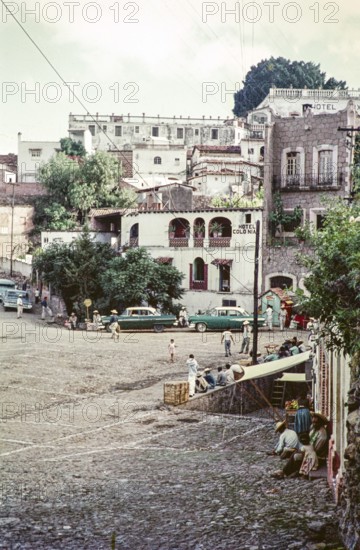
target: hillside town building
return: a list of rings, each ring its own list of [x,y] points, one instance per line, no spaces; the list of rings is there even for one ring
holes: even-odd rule
[[[263,281],[264,289],[274,287],[303,288],[305,272],[296,260],[296,254],[300,246],[294,232],[297,226],[304,227],[308,222],[312,230],[320,229],[327,206],[324,198],[349,197],[351,190],[351,149],[348,145],[346,132],[339,131],[339,127],[357,127],[360,121],[354,102],[349,102],[346,108],[334,114],[324,114],[315,115],[310,108],[301,118],[273,116],[266,129],[264,180],[265,199],[264,204],[264,220],[267,220],[267,228],[264,232],[263,255]],[[297,205],[302,209],[302,219],[295,223],[283,226],[281,233],[279,227],[274,227],[269,224],[269,217],[274,208],[274,196],[276,192],[280,193],[285,213],[292,213]]]

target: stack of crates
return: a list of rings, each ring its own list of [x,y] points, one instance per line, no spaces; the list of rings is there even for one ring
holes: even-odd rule
[[[178,405],[187,402],[189,399],[189,382],[185,381],[178,381],[174,382],[168,382],[164,384],[164,403],[171,405]]]

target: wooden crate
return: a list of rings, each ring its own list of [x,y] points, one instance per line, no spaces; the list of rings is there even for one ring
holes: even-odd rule
[[[164,403],[172,405],[178,405],[185,402],[189,400],[189,382],[185,381],[177,381],[173,382],[168,382],[164,383]]]

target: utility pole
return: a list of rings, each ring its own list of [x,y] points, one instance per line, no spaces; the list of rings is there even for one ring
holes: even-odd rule
[[[10,277],[12,277],[13,273],[13,243],[14,223],[14,214],[15,194],[15,185],[17,185],[10,180],[9,183],[12,187],[12,192],[11,213],[11,223],[10,244]]]
[[[258,282],[259,260],[259,251],[260,229],[260,222],[258,219],[256,222],[256,233],[255,246],[254,269],[254,279],[253,302],[253,311],[254,323],[253,336],[252,359],[252,363],[257,364],[258,335]]]

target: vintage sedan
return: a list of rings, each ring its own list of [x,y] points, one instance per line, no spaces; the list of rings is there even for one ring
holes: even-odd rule
[[[16,290],[8,290],[4,292],[3,302],[4,310],[7,311],[10,309],[17,309],[17,300],[20,295],[23,303],[23,311],[30,311],[32,308],[32,304],[26,291]]]
[[[153,329],[154,331],[159,333],[163,331],[165,327],[172,327],[176,321],[176,317],[173,315],[164,315],[159,313],[155,308],[149,307],[128,307],[122,314],[118,316],[118,323],[121,330],[138,330]],[[107,331],[109,328],[110,316],[102,316],[102,322]]]
[[[252,327],[254,323],[253,315],[249,314],[246,310],[240,307],[216,307],[207,314],[195,315],[189,317],[190,326],[192,326],[199,332],[205,332],[208,330],[225,330],[229,328],[232,330],[242,330],[243,324],[247,320]],[[260,315],[258,317],[258,327],[264,326],[265,322],[265,317]]]

